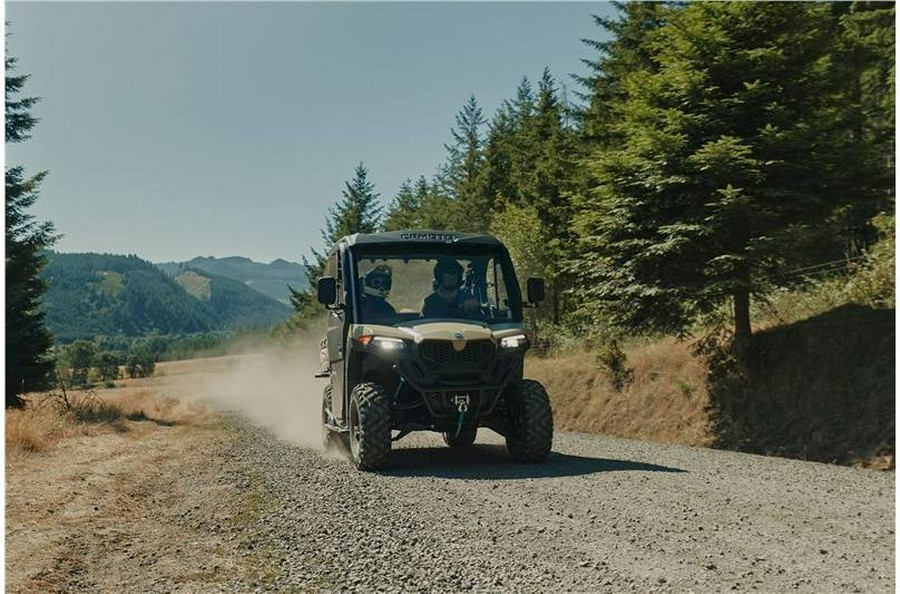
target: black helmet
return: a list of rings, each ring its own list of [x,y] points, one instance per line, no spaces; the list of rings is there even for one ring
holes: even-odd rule
[[[385,298],[389,295],[391,287],[392,269],[387,265],[378,265],[364,275],[364,292],[369,295]]]
[[[452,274],[456,275],[457,280],[455,288],[458,289],[463,283],[463,275],[464,269],[455,259],[449,258],[440,258],[434,268],[434,281],[437,288],[442,288],[443,274]]]

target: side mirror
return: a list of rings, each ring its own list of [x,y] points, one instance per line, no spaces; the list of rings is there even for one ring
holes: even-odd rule
[[[544,300],[545,298],[545,292],[544,279],[532,277],[527,280],[527,299],[529,303],[536,304]]]
[[[330,306],[334,304],[337,298],[336,283],[336,278],[327,276],[318,279],[317,284],[317,301],[323,305]]]

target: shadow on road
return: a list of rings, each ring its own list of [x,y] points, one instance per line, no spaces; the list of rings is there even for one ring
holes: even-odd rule
[[[639,462],[585,457],[552,452],[544,464],[517,464],[511,461],[504,446],[481,444],[466,449],[434,448],[413,448],[392,450],[390,467],[380,473],[386,476],[423,476],[477,480],[498,480],[532,478],[546,478],[576,476],[607,472],[637,471],[683,473],[684,470]]]

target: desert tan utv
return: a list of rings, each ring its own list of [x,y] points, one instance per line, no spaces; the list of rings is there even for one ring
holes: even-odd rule
[[[527,300],[524,304],[507,249],[493,236],[424,230],[356,234],[341,238],[329,252],[323,277],[317,281],[317,299],[328,308],[328,327],[321,345],[321,369],[317,377],[329,378],[322,399],[322,438],[327,448],[345,439],[354,463],[361,470],[377,470],[389,464],[391,444],[414,431],[440,432],[448,446],[458,448],[473,445],[479,428],[488,428],[505,437],[511,460],[524,463],[544,462],[551,449],[553,434],[552,412],[548,396],[541,383],[523,378],[523,362],[529,343],[523,324],[523,307],[533,306],[544,298],[544,280],[530,277],[527,282]]]

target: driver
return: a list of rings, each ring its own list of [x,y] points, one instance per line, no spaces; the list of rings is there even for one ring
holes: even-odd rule
[[[387,265],[382,264],[377,266],[365,274],[363,280],[363,294],[361,302],[362,319],[367,322],[372,322],[387,318],[396,317],[396,310],[385,300],[389,295],[391,287],[392,269]]]
[[[423,317],[434,318],[448,318],[466,314],[473,314],[479,312],[479,303],[470,292],[461,290],[463,283],[463,268],[457,261],[451,258],[443,258],[438,260],[434,268],[434,283],[435,291],[425,298],[422,310]]]

